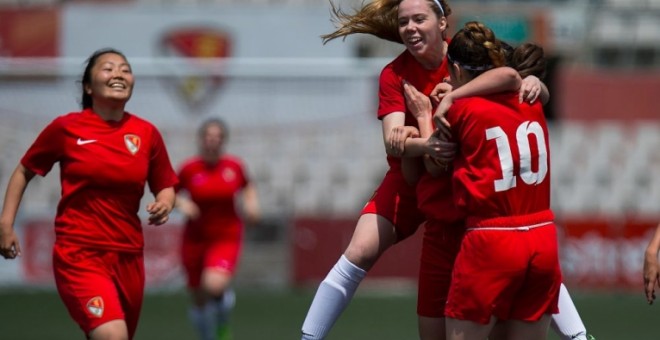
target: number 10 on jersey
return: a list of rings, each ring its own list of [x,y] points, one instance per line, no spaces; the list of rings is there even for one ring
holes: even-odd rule
[[[548,155],[544,132],[541,126],[538,122],[533,122],[527,121],[518,126],[516,133],[516,140],[518,148],[520,164],[520,177],[527,185],[539,185],[545,178],[548,171]],[[514,174],[514,162],[508,136],[501,127],[497,126],[485,130],[486,134],[487,140],[495,140],[496,144],[502,172],[502,178],[494,181],[494,187],[496,192],[501,192],[516,187],[517,178]],[[529,140],[529,135],[533,135],[536,139],[538,150],[538,169],[535,173],[532,169],[532,157]]]

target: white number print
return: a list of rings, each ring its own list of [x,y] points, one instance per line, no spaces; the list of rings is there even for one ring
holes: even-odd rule
[[[548,156],[544,133],[541,125],[537,122],[532,122],[526,121],[517,128],[516,135],[516,141],[520,155],[520,177],[527,185],[537,185],[543,182],[548,172]],[[494,187],[496,192],[506,191],[512,188],[516,187],[516,178],[514,175],[514,167],[512,153],[509,140],[503,129],[498,126],[486,130],[486,136],[487,140],[495,140],[496,144],[502,172],[502,178],[494,181]],[[538,169],[536,172],[532,171],[532,159],[529,140],[529,135],[533,135],[536,139],[538,150]]]

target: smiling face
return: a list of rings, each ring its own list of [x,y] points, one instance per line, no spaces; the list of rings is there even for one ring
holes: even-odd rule
[[[84,90],[92,99],[94,102],[117,103],[124,104],[131,98],[134,82],[134,77],[130,65],[124,57],[115,53],[106,53],[99,56],[90,71],[89,82],[84,84]]]
[[[444,16],[439,18],[435,13],[431,7],[432,3],[427,0],[404,0],[399,4],[398,13],[398,17],[399,33],[407,49],[419,60],[429,59],[437,57],[438,51],[442,51],[443,33],[447,26],[447,22]]]

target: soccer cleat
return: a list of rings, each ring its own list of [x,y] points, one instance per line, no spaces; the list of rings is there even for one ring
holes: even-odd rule
[[[571,335],[571,339],[580,340],[596,340],[596,339],[593,335],[586,333],[586,334],[583,332],[581,332],[572,336]]]

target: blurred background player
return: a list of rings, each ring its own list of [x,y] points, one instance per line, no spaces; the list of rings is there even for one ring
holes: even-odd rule
[[[240,159],[224,152],[224,146],[228,136],[228,131],[224,122],[219,119],[213,118],[203,122],[198,131],[198,155],[184,162],[179,172],[180,188],[187,196],[179,194],[177,198],[177,207],[187,218],[181,251],[181,259],[187,274],[189,289],[192,295],[193,303],[189,315],[202,340],[219,339],[229,339],[228,317],[235,303],[235,295],[230,285],[235,272],[242,245],[243,233],[243,225],[236,201],[237,195],[242,194],[242,211],[248,225],[256,224],[260,217],[260,212],[257,191],[247,175],[244,165]]]
[[[346,307],[366,274],[385,250],[413,234],[424,219],[423,215],[417,208],[415,188],[406,183],[401,173],[400,157],[416,157],[427,153],[437,157],[447,157],[447,150],[453,153],[453,148],[438,140],[436,145],[427,144],[427,139],[411,138],[405,148],[395,142],[405,140],[400,135],[419,137],[419,130],[433,129],[429,126],[419,126],[415,118],[409,113],[405,103],[403,84],[405,80],[428,95],[431,91],[449,75],[446,66],[446,40],[447,16],[452,13],[447,1],[425,0],[378,0],[367,3],[354,14],[346,14],[332,4],[333,18],[340,26],[335,32],[322,36],[324,42],[356,33],[371,34],[383,39],[403,44],[407,49],[383,69],[380,76],[378,117],[381,121],[384,141],[389,169],[381,183],[363,209],[348,247],[318,288],[302,327],[302,339],[323,339]],[[501,68],[484,75],[465,88],[464,95],[472,95],[518,89],[520,79],[515,69]]]
[[[88,339],[132,339],[135,333],[143,300],[145,278],[143,254],[144,238],[138,213],[146,182],[156,199],[147,205],[149,224],[160,225],[166,222],[174,205],[177,180],[160,133],[152,124],[126,111],[125,106],[131,97],[134,85],[134,78],[129,62],[121,52],[111,49],[95,51],[89,58],[82,79],[82,111],[70,113],[56,118],[42,131],[23,157],[10,178],[0,219],[0,255],[10,260],[21,254],[20,244],[13,227],[23,194],[30,180],[36,175],[45,176],[56,162],[60,165],[61,196],[55,219],[56,240],[53,251],[53,268],[57,290],[70,315],[83,331]]]

